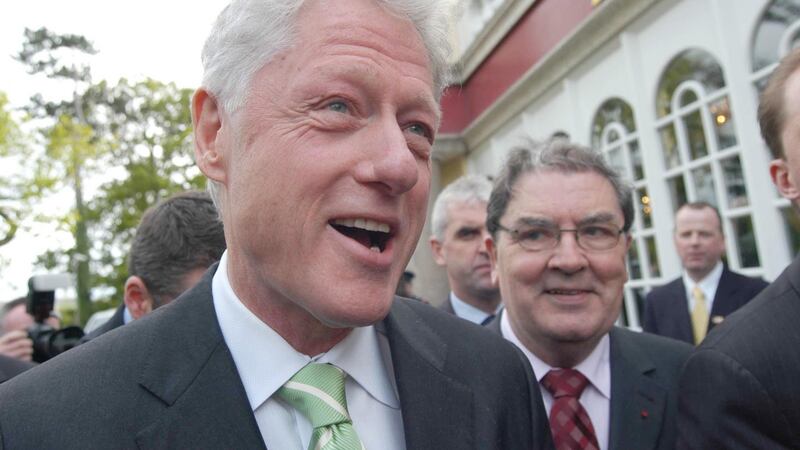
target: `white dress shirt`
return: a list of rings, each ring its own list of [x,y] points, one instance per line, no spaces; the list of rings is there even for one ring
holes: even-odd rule
[[[601,339],[593,351],[582,362],[571,368],[579,371],[588,379],[589,383],[583,391],[579,400],[586,411],[592,423],[601,450],[607,450],[609,445],[609,439],[611,387],[610,352],[609,337],[607,333]],[[553,395],[540,383],[545,375],[553,368],[528,350],[517,337],[510,325],[508,314],[504,313],[501,317],[501,332],[503,336],[522,350],[529,360],[539,383],[548,417],[553,405]]]
[[[688,311],[693,311],[695,301],[694,299],[693,290],[696,284],[702,290],[705,297],[707,310],[710,316],[712,310],[714,298],[720,281],[723,270],[723,263],[719,260],[717,264],[707,276],[698,282],[694,282],[685,270],[682,276],[684,285],[686,290],[686,296],[688,303]]]
[[[327,352],[313,358],[298,352],[279,335],[250,311],[237,297],[229,283],[226,251],[212,280],[213,301],[220,327],[226,343],[230,350],[266,446],[271,449],[290,450],[304,450],[308,448],[312,430],[310,423],[303,415],[273,394],[299,370],[310,362],[332,363],[346,372],[345,389],[348,408],[355,430],[367,449],[405,449],[405,444],[401,412],[386,338],[378,333],[373,326],[356,328],[344,339]]]
[[[457,297],[455,293],[451,291],[449,299],[453,308],[455,315],[458,317],[480,325],[492,314],[489,314],[484,311],[469,304]],[[499,304],[493,315],[496,315],[502,308],[502,304]]]

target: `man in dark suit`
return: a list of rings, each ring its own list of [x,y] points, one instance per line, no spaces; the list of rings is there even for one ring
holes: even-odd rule
[[[448,297],[440,306],[442,310],[474,323],[485,325],[495,316],[501,306],[499,289],[491,282],[489,257],[484,243],[488,235],[485,225],[486,219],[486,206],[491,190],[491,182],[483,175],[466,175],[450,183],[438,196],[433,206],[431,218],[432,235],[429,241],[435,261],[446,270],[448,281],[451,291]]]
[[[725,247],[721,218],[717,209],[706,202],[693,202],[681,206],[676,213],[674,236],[675,245],[684,269],[683,275],[663,286],[652,290],[646,299],[644,331],[681,340],[691,344],[698,344],[711,329],[758,294],[767,284],[764,280],[752,278],[730,271],[721,260]]]
[[[177,298],[180,294],[196,284],[210,265],[218,261],[225,249],[224,227],[208,193],[190,191],[173,195],[147,210],[143,216],[131,245],[128,268],[129,274],[124,286],[123,301],[110,319],[84,337],[81,342],[86,342],[145,315]]]
[[[27,361],[23,361],[18,359],[0,355],[0,384],[27,370],[35,366],[35,364]]]
[[[796,258],[776,280],[745,306],[731,316],[711,333],[688,360],[681,377],[679,409],[679,448],[692,449],[724,448],[729,449],[796,449],[800,444],[800,392],[797,382],[800,377],[800,295],[800,258]],[[800,51],[796,48],[785,57],[773,73],[761,97],[758,115],[762,135],[775,158],[770,165],[770,173],[777,189],[797,207],[800,202]]]
[[[233,1],[220,15],[204,48],[205,77],[192,102],[196,162],[212,183],[210,189],[224,223],[227,251],[198,284],[173,302],[144,317],[62,355],[0,387],[0,441],[3,448],[269,448],[274,450],[315,448],[424,449],[512,449],[547,448],[549,438],[539,393],[524,355],[502,339],[419,302],[395,298],[393,292],[419,238],[425,218],[430,181],[430,153],[439,118],[438,99],[445,82],[446,3],[356,0],[294,4],[281,0]]]
[[[492,275],[500,287],[505,307],[499,318],[488,326],[525,351],[541,384],[556,448],[617,449],[673,449],[676,441],[677,383],[680,370],[692,347],[668,338],[635,332],[613,326],[621,311],[624,284],[627,279],[625,259],[630,242],[628,231],[633,219],[631,188],[608,166],[600,153],[558,139],[542,144],[533,143],[513,150],[495,184],[488,206],[487,228],[492,236],[487,242],[492,262]]]

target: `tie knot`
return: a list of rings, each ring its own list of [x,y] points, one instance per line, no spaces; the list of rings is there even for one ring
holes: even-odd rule
[[[344,384],[345,374],[340,368],[329,364],[310,363],[299,371],[277,391],[277,395],[296,409],[308,419],[313,428],[317,428],[342,423],[349,423],[351,419],[347,410]]]
[[[578,371],[573,369],[553,369],[548,372],[541,381],[543,385],[556,399],[564,396],[578,398],[589,382],[586,377]]]
[[[703,290],[697,285],[695,285],[692,291],[693,296],[696,301],[700,301],[704,302],[705,300],[705,296]]]

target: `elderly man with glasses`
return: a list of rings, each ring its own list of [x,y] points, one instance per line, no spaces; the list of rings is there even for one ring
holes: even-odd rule
[[[541,385],[556,448],[608,449],[627,448],[671,449],[675,446],[677,385],[680,368],[691,350],[689,345],[673,340],[613,326],[620,314],[627,273],[625,259],[630,243],[629,230],[634,216],[631,189],[607,164],[599,153],[558,140],[540,144],[531,142],[512,151],[494,187],[488,205],[487,228],[491,237],[486,241],[492,263],[492,279],[499,285],[506,310],[489,327],[524,350]]]

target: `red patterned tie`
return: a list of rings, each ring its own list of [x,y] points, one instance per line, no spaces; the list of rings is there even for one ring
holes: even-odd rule
[[[550,414],[550,424],[556,450],[598,450],[599,447],[593,426],[587,412],[578,400],[588,381],[581,373],[573,369],[555,369],[548,372],[542,380],[542,385],[553,395],[554,400]]]

